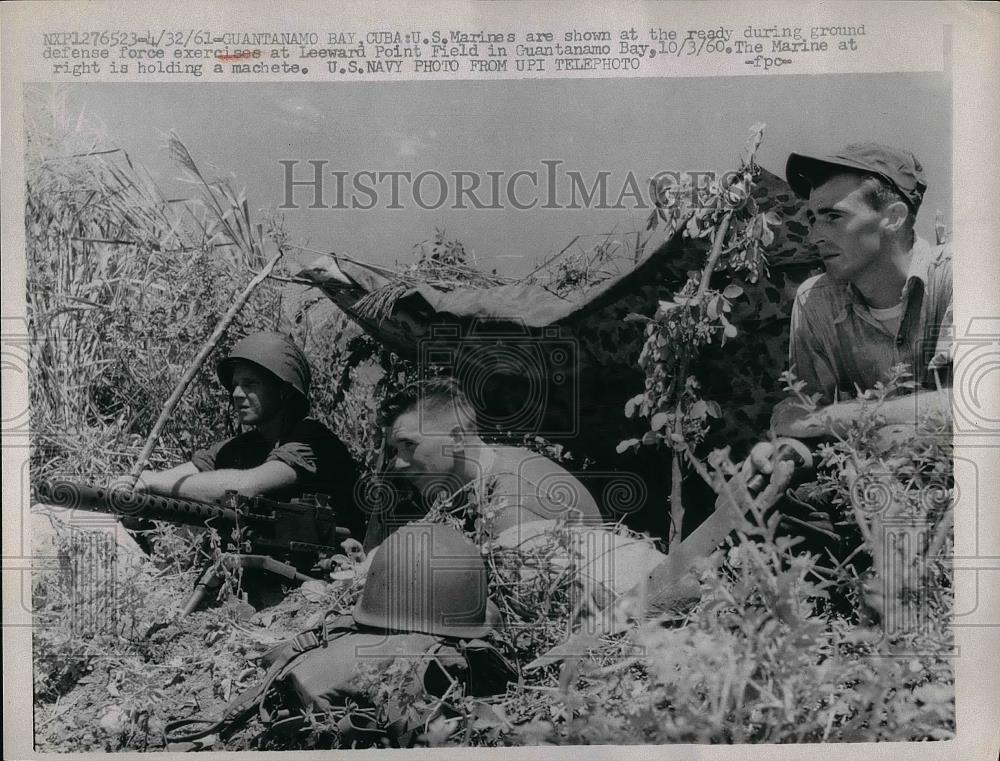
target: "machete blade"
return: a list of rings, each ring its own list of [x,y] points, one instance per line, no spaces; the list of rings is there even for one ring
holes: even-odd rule
[[[665,612],[682,600],[700,597],[700,584],[690,570],[698,559],[705,558],[718,547],[743,519],[742,513],[736,506],[732,497],[733,489],[725,489],[717,498],[714,512],[704,521],[638,584],[627,592],[618,603],[606,610],[590,632],[573,634],[568,639],[537,658],[526,666],[524,670],[532,670],[561,660],[567,657],[582,656],[594,645],[598,637],[620,633],[629,629],[629,618],[621,601],[646,598],[645,612]],[[734,489],[746,488],[741,475],[735,474],[729,482]]]

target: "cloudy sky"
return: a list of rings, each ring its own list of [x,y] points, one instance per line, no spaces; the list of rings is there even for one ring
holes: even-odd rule
[[[246,187],[251,208],[278,206],[285,197],[283,160],[298,161],[300,177],[312,176],[307,161],[327,160],[326,171],[421,172],[475,172],[484,177],[479,197],[490,204],[488,171],[502,173],[504,183],[519,169],[546,175],[544,161],[559,161],[559,193],[569,195],[566,171],[578,171],[590,184],[600,171],[609,171],[609,195],[616,198],[630,172],[643,184],[656,171],[723,171],[734,168],[750,124],[762,120],[768,125],[758,161],[779,174],[790,150],[825,153],[853,141],[874,140],[908,146],[923,160],[930,185],[917,231],[932,238],[935,208],[951,218],[951,110],[949,81],[941,74],[880,74],[876,75],[766,76],[723,78],[466,82],[283,84],[88,84],[71,87],[69,107],[103,123],[110,145],[124,148],[148,169],[169,194],[180,192],[179,172],[162,149],[167,131],[176,131],[201,167],[229,175]],[[413,245],[442,227],[474,251],[482,266],[521,275],[579,235],[585,244],[608,232],[623,233],[640,228],[646,213],[627,209],[511,209],[421,209],[403,183],[398,209],[389,209],[388,181],[382,182],[378,204],[372,210],[301,208],[284,212],[292,237],[314,249],[343,251],[369,261],[388,264],[409,259]],[[433,204],[439,191],[435,180],[422,184],[424,203]],[[335,184],[328,177],[326,204],[334,204]],[[530,198],[529,185],[520,182],[519,193]]]

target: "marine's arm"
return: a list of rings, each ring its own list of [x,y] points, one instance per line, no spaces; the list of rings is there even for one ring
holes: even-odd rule
[[[818,393],[829,401],[836,395],[837,377],[833,362],[811,324],[801,298],[797,298],[792,308],[789,350],[789,364],[796,381],[804,384],[803,393],[810,394]],[[781,436],[795,438],[809,438],[790,431],[789,424],[804,417],[808,413],[793,396],[778,402],[772,413],[770,429],[772,436]],[[749,484],[757,474],[768,476],[772,473],[776,450],[771,441],[763,441],[754,446],[741,468],[742,475]],[[799,297],[804,292],[800,288]]]
[[[208,502],[218,501],[230,490],[234,490],[245,496],[263,495],[294,486],[299,478],[294,467],[278,460],[270,460],[259,466],[243,470],[225,469],[200,472],[194,464],[189,462],[163,472],[147,471],[140,476],[141,490],[172,497]]]
[[[190,461],[163,471],[144,470],[140,475],[134,486],[134,490],[169,496],[174,496],[171,491],[179,480],[199,472],[196,466]]]
[[[776,406],[772,421],[772,427],[778,435],[805,439],[818,437],[843,435],[862,412],[863,402],[855,400],[827,405],[811,412],[798,405],[788,404]],[[949,390],[926,390],[882,402],[878,408],[878,415],[883,418],[887,426],[895,426],[898,432],[904,429],[914,430],[921,419],[929,415],[939,416],[946,420],[951,420],[951,403]]]

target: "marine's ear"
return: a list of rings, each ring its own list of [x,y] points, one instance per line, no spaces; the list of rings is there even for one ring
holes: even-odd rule
[[[450,430],[449,435],[452,442],[452,451],[455,453],[463,453],[468,440],[468,435],[464,428],[461,424],[456,424]]]
[[[887,206],[883,212],[883,227],[889,232],[894,234],[899,232],[906,222],[911,212],[906,204],[902,201],[895,201]]]

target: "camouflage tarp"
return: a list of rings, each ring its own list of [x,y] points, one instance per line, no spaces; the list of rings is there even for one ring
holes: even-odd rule
[[[625,273],[574,296],[561,296],[535,283],[442,291],[423,284],[397,296],[388,315],[378,320],[357,310],[358,299],[388,281],[356,267],[326,269],[320,262],[306,273],[345,312],[385,346],[404,357],[446,368],[464,381],[487,429],[499,433],[540,435],[572,452],[578,468],[586,457],[596,462],[585,478],[607,507],[609,487],[637,491],[618,506],[621,510],[665,504],[667,469],[664,452],[615,453],[617,442],[641,434],[647,424],[623,417],[624,403],[644,388],[644,375],[636,364],[644,339],[642,326],[624,319],[630,313],[652,316],[659,301],[683,285],[688,270],[701,267],[707,242],[685,238],[681,230]],[[762,169],[755,195],[762,211],[776,212],[782,222],[768,251],[769,276],[745,287],[746,297],[736,300],[732,320],[741,326],[740,338],[724,347],[710,346],[696,371],[706,397],[718,400],[726,412],[705,446],[731,444],[738,457],[766,430],[771,407],[781,396],[777,375],[786,367],[790,310],[796,289],[820,262],[807,246],[802,204],[783,180]],[[638,475],[626,483],[611,472]],[[631,523],[642,529],[647,522],[638,516]]]

